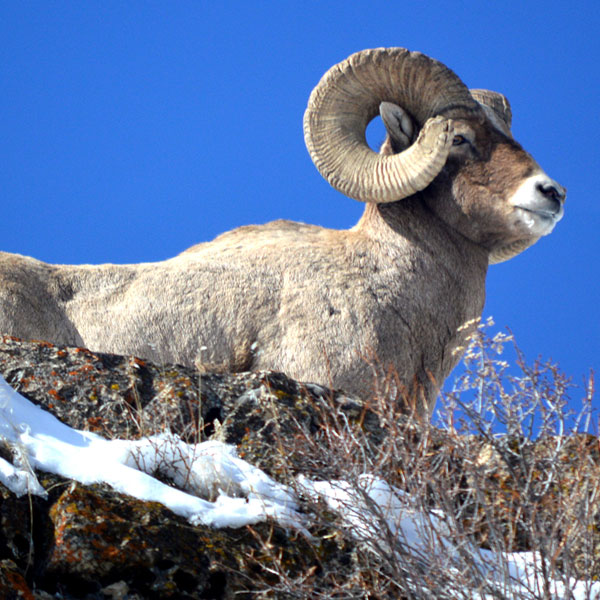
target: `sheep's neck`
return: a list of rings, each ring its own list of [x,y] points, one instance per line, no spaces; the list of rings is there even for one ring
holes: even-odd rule
[[[395,203],[383,204],[368,203],[361,218],[353,229],[356,233],[386,245],[390,249],[397,248],[400,253],[405,253],[407,247],[430,256],[437,256],[447,264],[454,258],[462,264],[466,260],[473,265],[478,265],[485,272],[488,262],[487,251],[479,245],[474,243],[446,224],[429,209],[417,195]]]

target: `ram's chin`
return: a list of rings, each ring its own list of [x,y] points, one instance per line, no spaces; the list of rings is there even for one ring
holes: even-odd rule
[[[545,236],[551,233],[558,222],[562,217],[562,212],[558,215],[551,215],[540,213],[527,209],[516,207],[517,216],[516,221],[520,229],[524,230],[533,237],[540,237]]]

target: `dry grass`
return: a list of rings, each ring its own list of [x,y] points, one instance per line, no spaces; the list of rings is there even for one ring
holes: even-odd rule
[[[379,394],[356,420],[350,421],[333,400],[318,407],[320,426],[316,432],[297,422],[292,436],[287,429],[278,440],[280,455],[295,457],[285,479],[295,481],[315,538],[311,541],[314,559],[305,570],[290,567],[279,558],[277,547],[264,540],[263,568],[252,583],[255,598],[305,598],[510,599],[591,598],[588,587],[600,577],[600,460],[596,416],[592,411],[593,375],[583,388],[574,387],[555,365],[539,360],[528,366],[509,334],[487,335],[485,327],[480,327],[465,356],[464,369],[444,397],[434,425],[414,420],[402,412],[403,401],[392,373],[378,382]],[[511,571],[510,552],[531,552],[536,576],[517,584]],[[299,465],[310,481],[337,481],[337,504],[307,490],[306,480],[298,477]],[[394,510],[374,501],[376,487],[387,484]],[[333,546],[345,550],[346,561],[330,561]],[[507,345],[516,358],[512,367],[502,358]],[[573,403],[570,395],[581,398],[579,411],[567,410]],[[587,581],[588,588],[581,584],[572,595],[576,581]]]

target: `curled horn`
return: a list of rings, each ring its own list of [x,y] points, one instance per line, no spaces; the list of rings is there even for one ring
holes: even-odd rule
[[[398,48],[378,48],[356,53],[330,69],[323,77],[311,94],[304,118],[304,131],[307,148],[316,167],[332,186],[348,196],[361,201],[379,203],[392,202],[409,196],[427,187],[444,166],[453,140],[453,118],[475,115],[483,110],[459,78],[443,64],[420,53]],[[417,139],[409,148],[398,154],[385,156],[375,153],[368,147],[365,136],[366,125],[378,114],[380,102],[392,102],[401,106],[411,114],[421,129]]]

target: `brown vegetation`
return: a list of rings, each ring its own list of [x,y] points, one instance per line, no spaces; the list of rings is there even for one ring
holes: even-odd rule
[[[274,373],[209,376],[179,367],[159,367],[127,358],[6,339],[0,345],[0,370],[15,387],[72,425],[134,438],[168,428],[188,439],[217,439],[236,445],[241,456],[297,491],[311,538],[270,523],[234,530],[194,528],[162,507],[121,496],[103,486],[87,487],[45,475],[42,480],[50,492],[48,500],[16,498],[2,487],[0,498],[0,523],[4,541],[0,546],[0,589],[8,597],[50,598],[49,593],[66,598],[309,598],[513,599],[588,598],[581,582],[574,597],[568,592],[579,581],[591,586],[600,576],[600,448],[591,410],[593,378],[584,390],[573,387],[553,364],[538,362],[529,367],[517,352],[517,370],[509,369],[498,351],[511,340],[508,335],[488,339],[480,329],[466,355],[465,369],[447,395],[436,426],[401,413],[397,382],[392,373],[378,379],[378,395],[366,404],[317,386],[305,386]],[[538,577],[525,586],[512,580],[509,566],[510,552],[532,552]],[[402,519],[372,500],[373,482],[385,482],[396,489],[395,507],[403,503]],[[309,493],[306,482],[338,482],[337,492],[347,494],[336,507],[323,495]],[[569,394],[582,396],[581,410],[573,415],[566,410]],[[413,524],[419,536],[407,535],[406,522]]]

